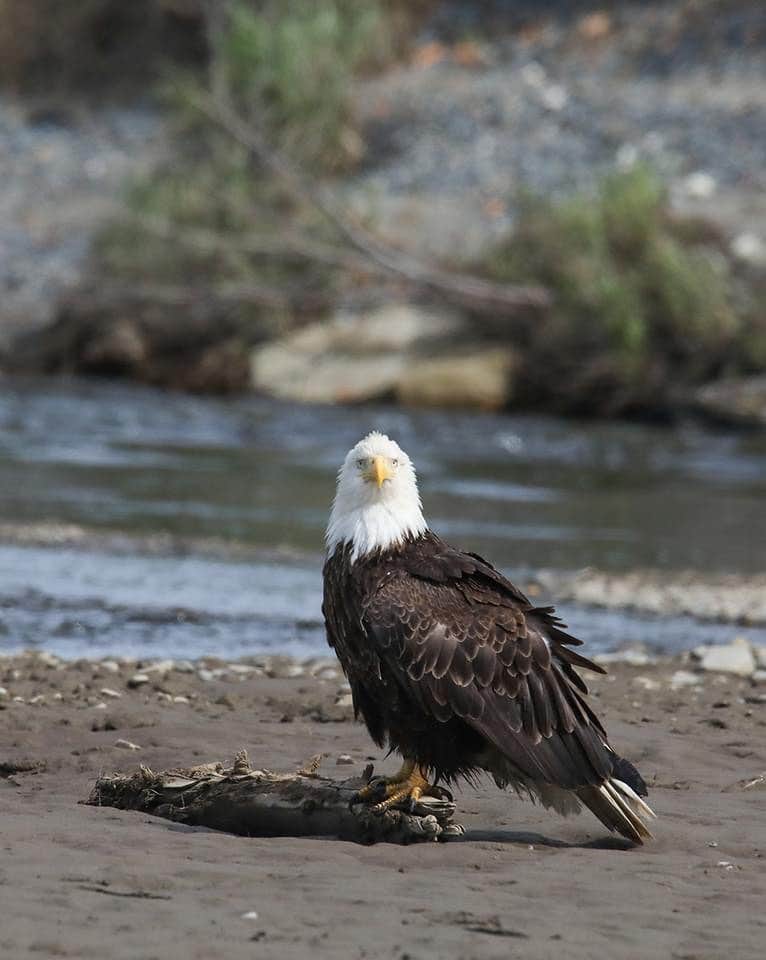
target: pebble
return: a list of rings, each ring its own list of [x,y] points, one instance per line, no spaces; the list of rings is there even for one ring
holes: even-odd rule
[[[13,702],[20,703],[25,703],[25,699],[23,697],[19,696],[14,696],[13,698]]]
[[[93,707],[94,710],[106,710],[107,708],[107,704],[103,701],[96,703]]]
[[[700,665],[703,670],[734,674],[740,676],[751,676],[756,670],[756,661],[748,641],[742,637],[737,637],[731,644],[711,646],[702,646],[695,649],[692,654],[700,661]]]
[[[661,685],[658,681],[648,677],[640,676],[633,679],[633,684],[647,691],[651,691],[658,690]]]
[[[122,697],[122,693],[111,688],[105,687],[99,691],[101,695],[109,698],[116,699]]]
[[[127,682],[127,686],[130,688],[137,688],[150,682],[149,676],[145,673],[137,673],[131,676]]]
[[[751,679],[755,684],[766,684],[766,669],[758,669],[752,674]]]
[[[103,671],[113,674],[118,674],[120,671],[120,666],[116,661],[112,660],[103,660],[100,665]]]
[[[194,673],[196,669],[195,665],[191,661],[187,660],[180,660],[176,661],[175,668],[177,672],[184,673]]]
[[[241,919],[250,920],[257,920],[259,915],[256,911],[250,911],[246,912],[241,915]]]
[[[142,749],[140,745],[125,739],[118,739],[114,744],[115,748],[123,749],[131,751],[137,751]]]
[[[215,680],[215,675],[213,671],[205,668],[202,668],[197,671],[197,675],[200,680],[204,682],[209,682]]]
[[[671,677],[670,683],[671,689],[677,689],[682,687],[698,685],[702,683],[702,677],[698,674],[685,670],[676,670]]]
[[[342,754],[337,757],[336,761],[336,765],[344,765],[353,764],[353,760],[351,756],[347,754]]]
[[[256,671],[256,667],[246,664],[231,663],[226,665],[226,670],[232,673],[245,676]]]
[[[43,704],[45,701],[45,696],[41,694],[38,694],[29,699],[28,704],[34,705]]]
[[[175,667],[175,661],[171,659],[164,659],[150,664],[143,667],[144,674],[159,673],[166,674],[172,671]]]
[[[353,707],[353,698],[351,694],[344,694],[336,699],[335,706],[342,707]]]
[[[188,704],[190,701],[188,697],[181,695],[177,695],[172,697],[172,702],[179,704]]]
[[[8,691],[5,687],[0,686],[0,699],[4,699],[8,697],[9,696]]]

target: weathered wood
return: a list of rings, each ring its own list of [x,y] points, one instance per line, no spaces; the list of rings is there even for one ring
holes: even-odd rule
[[[285,774],[250,768],[246,753],[240,752],[229,770],[219,763],[157,773],[142,765],[134,774],[106,776],[98,778],[86,804],[141,811],[190,825],[201,825],[243,836],[275,837],[330,836],[362,843],[387,842],[405,844],[416,842],[443,840],[462,834],[463,828],[452,820],[456,807],[452,800],[425,796],[410,810],[392,809],[380,814],[373,813],[368,805],[351,804],[356,792],[372,778],[372,765],[361,776],[338,782],[318,775],[319,757],[298,772]]]

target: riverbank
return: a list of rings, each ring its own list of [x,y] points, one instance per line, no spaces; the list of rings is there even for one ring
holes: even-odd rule
[[[348,81],[346,96],[357,167],[321,173],[308,192],[330,198],[355,241],[349,246],[313,229],[318,210],[296,212],[294,196],[263,236],[252,229],[274,215],[269,176],[236,175],[198,143],[189,169],[187,141],[171,134],[179,118],[146,97],[127,108],[89,108],[22,98],[0,98],[0,165],[10,185],[0,200],[0,248],[9,251],[0,268],[0,362],[6,369],[115,375],[195,392],[255,392],[323,403],[392,400],[399,404],[490,409],[544,409],[572,414],[677,418],[689,412],[718,421],[763,425],[766,418],[761,302],[766,262],[762,173],[758,154],[766,123],[762,76],[766,46],[756,3],[615,4],[595,13],[584,5],[492,4],[478,17],[475,4],[443,2],[424,14],[396,62]],[[657,175],[650,190],[620,186],[604,214],[620,226],[604,248],[601,226],[582,216],[615,178],[645,167]],[[521,267],[513,236],[539,236],[539,220],[523,219],[532,194],[552,200],[540,251]],[[488,299],[486,279],[546,287],[551,298]],[[610,249],[606,264],[585,256],[562,265],[557,244],[565,235],[567,252]],[[655,220],[653,240],[638,259],[635,245]]]
[[[678,671],[690,672],[690,661],[677,658],[644,665],[612,664],[609,676],[589,679],[594,704],[620,751],[637,763],[649,784],[650,800],[658,815],[654,843],[625,852],[587,815],[565,821],[502,793],[488,782],[458,791],[458,818],[468,827],[465,840],[444,845],[363,847],[327,840],[235,838],[127,812],[81,806],[98,774],[146,765],[156,770],[228,758],[245,746],[254,765],[291,771],[321,752],[325,775],[345,778],[371,760],[381,772],[395,769],[352,719],[347,690],[333,661],[198,661],[188,665],[84,660],[65,664],[45,655],[0,658],[0,683],[11,695],[0,701],[0,795],[5,849],[0,874],[4,910],[0,948],[10,956],[102,957],[106,942],[112,957],[251,957],[254,949],[263,957],[461,957],[591,958],[596,952],[623,960],[649,954],[715,960],[726,954],[756,960],[765,929],[760,906],[766,891],[762,869],[766,840],[762,820],[766,686],[730,674],[692,673],[696,683],[679,682]]]

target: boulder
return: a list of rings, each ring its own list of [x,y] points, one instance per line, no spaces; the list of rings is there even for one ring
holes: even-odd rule
[[[468,407],[490,410],[501,409],[507,405],[512,396],[513,374],[517,366],[514,354],[506,348],[487,348],[466,352],[460,355],[433,357],[408,366],[401,374],[396,387],[396,397],[400,402],[410,405],[444,407]]]
[[[756,661],[749,643],[746,638],[738,637],[731,644],[698,647],[693,652],[702,670],[729,673],[749,677],[756,671]]]
[[[255,390],[277,397],[315,403],[360,402],[392,396],[405,371],[425,354],[434,351],[461,330],[462,322],[455,314],[427,310],[411,304],[393,304],[363,312],[340,311],[328,321],[312,324],[253,350],[250,363],[251,385]]]
[[[694,404],[697,409],[712,419],[723,422],[766,426],[766,375],[724,380],[703,386],[695,393]]]

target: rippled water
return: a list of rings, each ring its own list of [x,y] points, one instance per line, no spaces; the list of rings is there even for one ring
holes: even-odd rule
[[[416,461],[429,523],[442,535],[516,573],[538,567],[625,569],[644,567],[751,572],[764,568],[766,531],[766,441],[762,435],[713,432],[690,426],[672,431],[635,425],[579,423],[541,417],[405,411],[395,408],[300,407],[256,398],[202,399],[122,385],[4,381],[0,401],[0,522],[13,529],[32,524],[75,524],[88,530],[129,535],[119,548],[0,545],[0,649],[39,644],[73,655],[119,652],[147,655],[214,653],[230,656],[267,648],[303,653],[323,651],[319,608],[322,537],[338,463],[360,435],[375,427],[394,435]],[[570,609],[565,612],[581,632],[603,648],[633,639],[673,648],[694,643],[694,624]],[[176,537],[185,549],[149,555],[141,544],[158,532]],[[189,548],[198,540],[227,541],[235,553]]]

